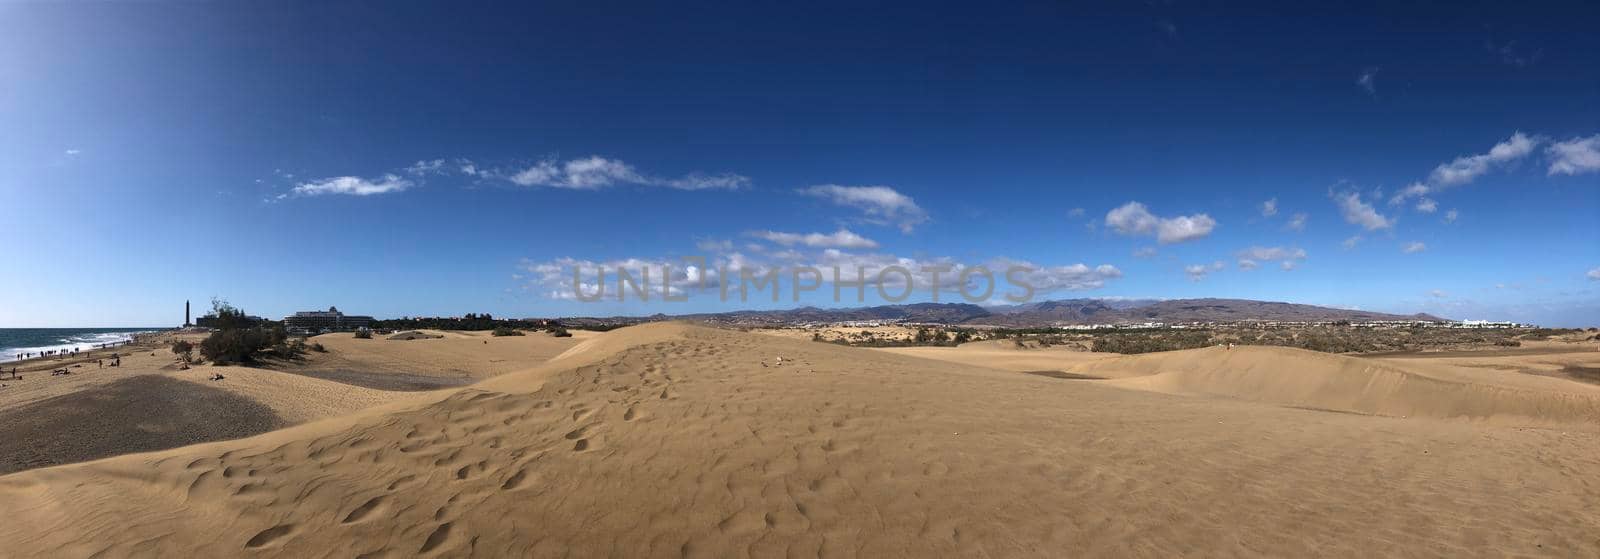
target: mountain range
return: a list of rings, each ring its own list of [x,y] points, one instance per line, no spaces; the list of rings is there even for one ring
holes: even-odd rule
[[[670,315],[660,314],[646,317],[564,318],[563,322],[575,325],[590,323],[619,324],[665,320],[686,320],[751,325],[784,325],[857,321],[890,321],[980,326],[1031,327],[1078,324],[1121,324],[1151,322],[1161,323],[1258,321],[1334,321],[1399,320],[1442,321],[1446,319],[1427,314],[1403,315],[1290,303],[1235,299],[1202,298],[1197,299],[1149,300],[1073,299],[988,307],[965,303],[922,303],[835,309],[804,307],[794,309]]]

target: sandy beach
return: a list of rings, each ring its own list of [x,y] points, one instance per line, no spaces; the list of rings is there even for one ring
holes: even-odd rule
[[[1416,359],[1368,359],[1277,348],[1212,348],[1136,356],[1057,359],[1036,349],[1007,361],[999,345],[947,348],[872,350],[676,324],[650,324],[592,336],[550,360],[458,388],[408,393],[360,410],[250,437],[20,472],[0,477],[0,499],[14,534],[7,552],[20,556],[137,556],[182,553],[216,556],[856,556],[1481,556],[1593,556],[1600,553],[1598,490],[1581,473],[1600,468],[1600,387],[1577,380],[1472,366],[1553,359],[1594,366],[1600,352],[1441,359],[1420,368]],[[1023,373],[1040,367],[1108,378],[1072,380]]]

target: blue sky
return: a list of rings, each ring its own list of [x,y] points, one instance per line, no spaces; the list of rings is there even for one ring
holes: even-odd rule
[[[1455,3],[1286,10],[1280,6],[1149,3],[971,5],[556,3],[542,6],[363,3],[152,3],[0,3],[0,221],[8,263],[0,277],[0,327],[166,325],[179,322],[182,302],[219,296],[265,317],[332,305],[361,314],[542,316],[671,313],[834,304],[827,293],[739,303],[696,292],[682,303],[581,303],[568,298],[571,264],[674,263],[687,254],[755,266],[830,263],[1030,263],[1047,297],[1238,297],[1445,316],[1592,326],[1600,314],[1600,33],[1600,9],[1579,3],[1460,6]]]

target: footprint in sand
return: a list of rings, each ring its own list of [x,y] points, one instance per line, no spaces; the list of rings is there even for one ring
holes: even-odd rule
[[[267,529],[260,532],[246,542],[245,549],[254,549],[266,547],[272,545],[293,532],[295,524],[281,524]]]
[[[349,524],[359,522],[368,517],[373,513],[378,511],[387,501],[388,497],[379,495],[367,501],[353,510],[342,520],[341,524]]]
[[[428,553],[438,548],[448,542],[452,531],[452,523],[446,522],[437,527],[428,537],[421,548],[418,553]]]

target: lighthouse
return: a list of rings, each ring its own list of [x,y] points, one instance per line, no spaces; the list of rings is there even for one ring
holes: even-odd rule
[[[190,308],[190,301],[186,300],[185,305],[185,318],[182,326],[186,328],[192,325],[191,321]]]

